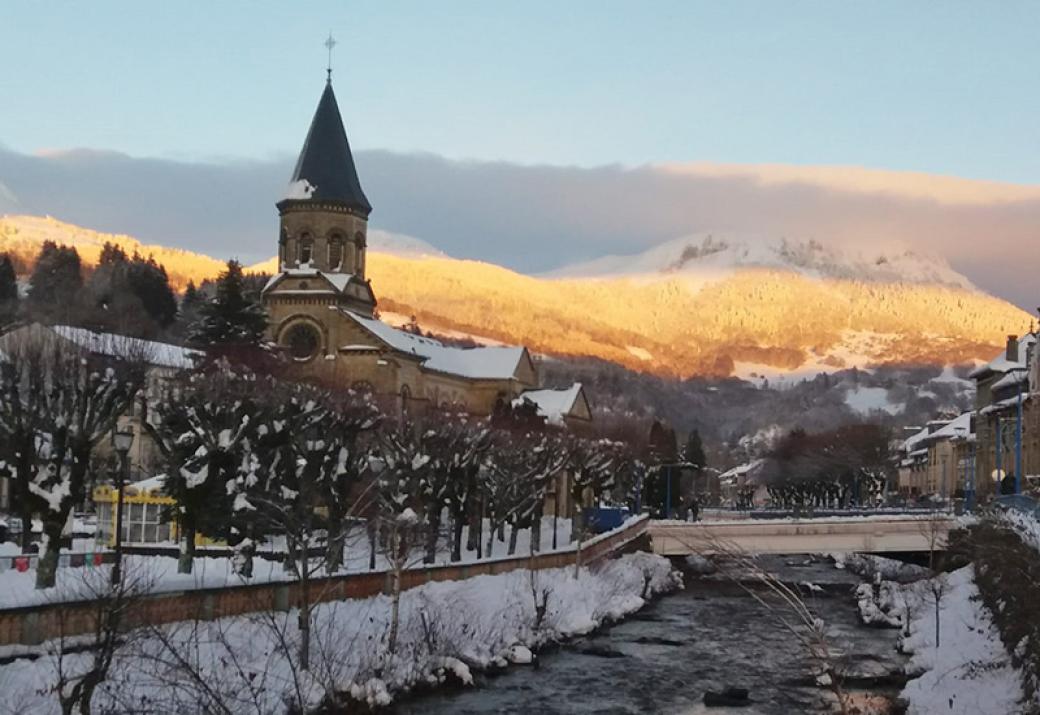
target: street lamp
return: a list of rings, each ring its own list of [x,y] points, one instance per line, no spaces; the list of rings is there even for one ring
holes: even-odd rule
[[[123,529],[123,514],[124,492],[129,470],[129,460],[128,456],[134,440],[134,430],[130,427],[116,428],[113,434],[113,446],[119,457],[120,464],[118,469],[116,485],[117,491],[115,545],[115,559],[111,573],[111,585],[117,585],[121,580]]]

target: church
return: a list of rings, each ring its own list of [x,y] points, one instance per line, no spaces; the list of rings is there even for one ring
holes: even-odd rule
[[[269,338],[286,353],[300,377],[338,386],[367,390],[380,397],[393,399],[403,414],[432,407],[458,409],[477,415],[488,415],[500,405],[530,403],[550,422],[565,425],[591,421],[591,410],[580,384],[561,390],[540,389],[537,365],[525,347],[488,347],[460,348],[386,324],[378,319],[376,294],[366,275],[367,227],[372,207],[362,189],[330,78],[326,83],[284,198],[276,204],[280,219],[278,254],[279,270],[263,288],[262,299],[269,318]]]

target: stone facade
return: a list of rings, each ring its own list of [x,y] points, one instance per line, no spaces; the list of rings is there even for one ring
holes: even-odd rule
[[[263,290],[263,301],[270,320],[268,337],[293,360],[295,377],[332,386],[370,390],[384,401],[393,401],[402,413],[428,407],[462,409],[482,416],[540,384],[536,367],[525,349],[479,348],[463,350],[378,323],[375,317],[376,297],[366,275],[367,227],[371,207],[361,188],[332,89],[327,85],[317,110],[285,199],[279,202],[279,271]]]
[[[1038,363],[1036,334],[1030,333],[1020,338],[1009,335],[1005,352],[971,373],[976,382],[976,420],[977,446],[975,458],[979,497],[992,497],[1000,492],[999,477],[1005,477],[1004,492],[1011,490],[1017,467],[1016,433],[1021,429],[1022,487],[1024,491],[1040,482],[1040,370]]]

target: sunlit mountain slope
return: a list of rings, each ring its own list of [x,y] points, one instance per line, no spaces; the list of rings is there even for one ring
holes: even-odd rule
[[[373,231],[368,270],[381,310],[415,317],[428,330],[470,334],[507,342],[522,343],[539,353],[599,357],[637,370],[670,376],[797,373],[895,363],[950,364],[992,357],[1007,333],[1021,333],[1030,326],[1030,316],[1007,302],[982,293],[940,260],[898,253],[865,262],[861,255],[852,262],[822,249],[792,250],[784,260],[724,261],[720,251],[706,251],[717,262],[712,272],[684,270],[697,257],[679,245],[655,250],[668,259],[663,267],[649,258],[608,259],[572,278],[529,277],[492,264],[446,257],[420,241]],[[100,234],[49,219],[0,217],[0,250],[34,253],[42,236],[77,246],[87,262],[95,260],[103,241],[116,239],[124,248],[154,254],[178,285],[215,276],[222,264],[213,258],[180,250],[143,246],[130,237]],[[625,263],[639,267],[630,276],[619,268]],[[273,260],[253,269],[272,271]]]

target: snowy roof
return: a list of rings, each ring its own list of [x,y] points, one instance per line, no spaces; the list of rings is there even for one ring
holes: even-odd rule
[[[563,424],[564,418],[571,415],[577,401],[583,392],[582,383],[575,383],[564,389],[545,389],[525,391],[511,402],[515,408],[521,406],[526,402],[532,403],[536,406],[538,414],[546,417],[548,422],[552,424]]]
[[[338,291],[342,293],[350,283],[353,277],[351,274],[343,273],[324,272],[317,269],[304,266],[290,269],[285,269],[271,276],[261,292],[265,292],[271,288],[283,278],[287,277],[308,278],[322,278],[326,280]]]
[[[745,476],[765,461],[762,459],[755,460],[739,465],[728,470],[719,475],[719,481],[737,478]]]
[[[437,340],[394,328],[379,320],[362,316],[352,311],[343,309],[343,313],[353,319],[362,327],[396,351],[416,356],[423,359],[422,366],[427,369],[474,379],[509,379],[515,377],[521,361],[526,353],[525,348],[516,346],[461,348],[447,346]]]
[[[991,390],[996,391],[1022,384],[1028,384],[1028,373],[1024,367],[1017,367],[1011,369],[1000,379],[991,386]]]
[[[188,369],[194,366],[194,358],[202,356],[201,352],[180,346],[108,333],[102,333],[72,326],[56,325],[51,328],[57,335],[92,353],[125,359],[141,357],[149,365],[179,369]]]
[[[904,441],[903,446],[904,451],[909,454],[913,453],[920,443],[924,441],[927,437],[936,430],[925,427]]]
[[[1008,360],[1006,350],[989,362],[975,369],[969,374],[969,378],[977,378],[982,377],[992,372],[1006,372],[1013,369],[1026,368],[1026,357],[1028,348],[1036,342],[1036,335],[1028,333],[1017,340],[1017,350],[1013,360]]]
[[[963,413],[945,425],[928,436],[929,441],[958,440],[966,439],[972,436],[971,424],[973,412],[969,411]]]
[[[131,490],[139,494],[144,494],[162,491],[166,479],[165,475],[160,475],[155,476],[131,483],[127,485],[127,493],[131,493]]]
[[[980,415],[987,415],[999,412],[1012,407],[1016,407],[1020,398],[1022,403],[1026,403],[1031,399],[1031,395],[1027,394],[1017,394],[1014,396],[984,407],[978,411]]]

